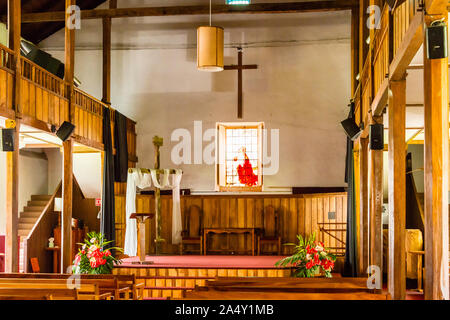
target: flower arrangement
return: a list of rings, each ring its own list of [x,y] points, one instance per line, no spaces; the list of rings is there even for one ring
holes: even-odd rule
[[[122,249],[115,247],[105,249],[106,245],[113,241],[106,241],[103,234],[93,231],[88,233],[84,243],[73,261],[73,265],[72,272],[75,274],[110,274],[115,264],[119,264],[122,262],[111,255],[111,250],[123,251]]]
[[[322,272],[326,277],[331,278],[332,276],[331,272],[334,268],[334,264],[336,257],[328,252],[323,243],[315,240],[315,232],[312,236],[303,238],[301,235],[297,235],[298,245],[295,245],[295,253],[291,256],[278,261],[275,265],[278,266],[294,266],[294,271],[293,275],[296,277],[313,277]]]

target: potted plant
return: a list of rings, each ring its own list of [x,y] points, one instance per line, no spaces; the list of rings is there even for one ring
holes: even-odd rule
[[[113,247],[107,249],[104,247],[113,241],[106,241],[103,234],[93,231],[88,233],[84,243],[73,261],[73,265],[72,272],[75,274],[110,274],[115,264],[119,264],[122,262],[111,255],[111,250],[123,251],[121,248]]]
[[[279,266],[289,266],[293,267],[293,277],[314,277],[320,275],[330,278],[332,277],[331,271],[334,269],[334,262],[336,261],[336,257],[332,254],[328,253],[323,243],[315,240],[315,232],[309,237],[304,238],[300,235],[297,235],[298,245],[295,245],[295,253],[291,256],[285,258],[279,261],[274,265]]]

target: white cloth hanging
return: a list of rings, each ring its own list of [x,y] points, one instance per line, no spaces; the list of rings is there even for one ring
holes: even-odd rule
[[[169,183],[170,169],[164,169],[164,173],[162,176],[162,184],[156,178],[157,171],[151,168],[150,173],[144,173],[139,169],[133,169],[129,170],[127,180],[126,209],[126,229],[124,250],[124,254],[131,256],[137,256],[137,231],[136,220],[129,218],[131,214],[136,212],[136,188],[142,189],[151,187],[153,183],[158,188],[169,188],[173,190],[172,193],[173,208],[172,213],[172,244],[179,244],[181,241],[181,236],[182,228],[180,202],[180,185],[182,174],[182,170],[176,168],[175,173],[172,177],[172,184]]]

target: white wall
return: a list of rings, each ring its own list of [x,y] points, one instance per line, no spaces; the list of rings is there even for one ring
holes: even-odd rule
[[[244,63],[259,64],[258,70],[244,71],[244,121],[264,121],[267,129],[280,129],[280,169],[277,175],[265,177],[265,187],[304,186],[343,186],[346,142],[344,133],[339,123],[347,116],[350,96],[350,15],[347,11],[335,13],[268,15],[225,15],[214,17],[214,23],[225,27],[225,64],[237,63],[236,45],[244,44]],[[193,134],[193,121],[203,120],[203,129],[213,128],[218,121],[236,121],[237,97],[237,73],[230,71],[213,74],[196,71],[195,27],[204,23],[207,17],[174,17],[113,20],[112,80],[112,103],[118,110],[137,121],[137,150],[140,167],[153,167],[153,148],[151,140],[155,134],[164,137],[164,146],[161,152],[161,166],[174,167],[170,159],[170,151],[176,143],[170,141],[171,132],[178,128],[186,128]],[[101,97],[101,52],[99,48],[101,37],[99,22],[83,21],[81,30],[77,32],[76,75],[82,82],[82,89],[97,97]],[[214,165],[180,165],[185,172],[181,186],[197,190],[214,190]],[[40,44],[56,57],[63,58],[63,32],[58,33]]]
[[[62,155],[59,149],[56,148],[52,149],[47,149],[45,150],[48,160],[48,188],[49,192],[53,194],[56,189],[61,181],[62,177]]]
[[[85,197],[90,198],[101,198],[102,183],[101,162],[101,153],[77,153],[73,155],[73,171],[76,178],[82,190]]]
[[[23,211],[24,206],[26,206],[32,195],[44,195],[48,194],[48,160],[33,157],[20,155],[19,158],[19,212]]]

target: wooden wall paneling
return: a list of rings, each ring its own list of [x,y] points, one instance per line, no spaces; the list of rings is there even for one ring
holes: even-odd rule
[[[47,90],[43,90],[42,93],[42,121],[49,123],[49,94]]]
[[[30,83],[28,87],[29,89],[29,106],[28,104],[29,110],[29,115],[34,118],[36,118],[36,85]]]

